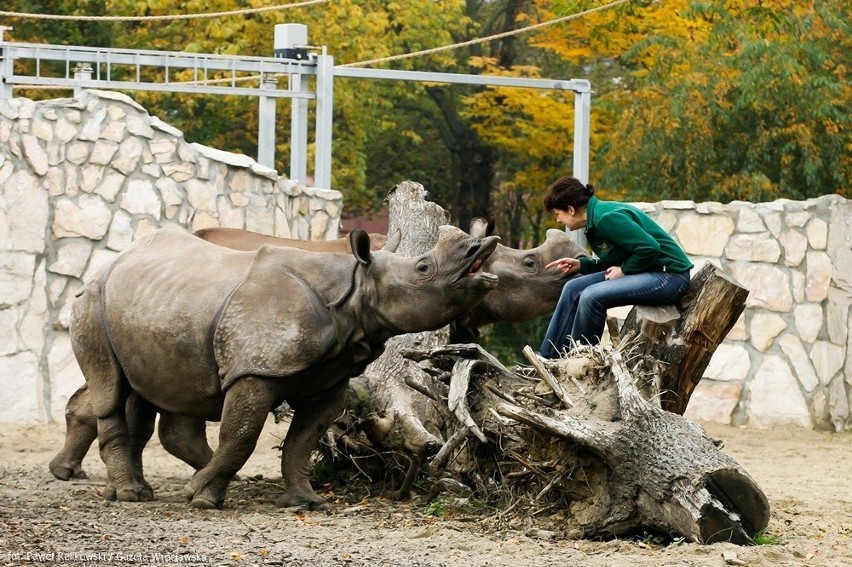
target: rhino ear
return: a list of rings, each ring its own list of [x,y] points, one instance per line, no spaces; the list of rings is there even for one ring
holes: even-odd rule
[[[371,262],[370,239],[368,234],[363,229],[355,229],[349,234],[350,244],[353,254],[358,261],[363,264],[368,264]]]
[[[401,230],[395,230],[393,234],[387,239],[386,243],[382,249],[389,252],[396,252],[397,249],[401,241]]]
[[[570,239],[569,235],[566,231],[557,229],[548,229],[546,232],[546,240],[551,240],[555,241],[566,240]]]

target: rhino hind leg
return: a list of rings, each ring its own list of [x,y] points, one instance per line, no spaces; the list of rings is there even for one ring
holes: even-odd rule
[[[309,402],[290,401],[294,414],[284,441],[282,453],[281,468],[282,475],[287,485],[286,491],[275,503],[280,507],[303,507],[309,509],[328,509],[329,505],[326,500],[316,493],[310,485],[310,456],[316,448],[321,437],[327,430],[335,418],[339,416],[343,408],[348,387],[348,381],[344,380],[331,391],[319,399],[313,399]]]
[[[90,447],[97,437],[97,419],[92,410],[87,386],[83,385],[70,398],[65,410],[66,432],[64,446],[56,456],[49,462],[49,469],[54,476],[61,480],[68,480],[72,478],[84,479],[88,477],[82,467],[82,462]]]
[[[156,414],[155,408],[136,394],[131,392],[126,403],[124,416],[119,415],[98,421],[101,455],[107,465],[108,477],[102,496],[109,501],[120,501],[137,502],[154,500],[154,493],[150,484],[144,479],[142,467],[142,452],[153,433]],[[119,471],[115,474],[116,467]]]
[[[238,380],[227,390],[223,407],[218,446],[209,463],[195,474],[185,488],[184,493],[194,508],[210,509],[223,507],[228,485],[233,477],[243,466],[254,450],[268,414],[275,405],[277,394],[274,380],[249,376]]]
[[[207,441],[206,434],[206,421],[161,411],[158,428],[158,435],[163,448],[168,452],[191,466],[196,470],[200,470],[209,464],[212,458],[213,452]]]
[[[115,356],[103,324],[99,291],[96,287],[90,287],[75,302],[72,315],[71,329],[72,347],[87,384],[92,412],[96,416],[100,455],[107,468],[107,483],[102,496],[108,500],[131,501],[151,500],[153,496],[151,489],[141,476],[141,452],[138,441],[132,438],[142,436],[146,426],[137,423],[137,415],[132,411],[128,414],[126,402],[131,393],[131,388]],[[138,460],[134,455],[134,451],[140,452]]]

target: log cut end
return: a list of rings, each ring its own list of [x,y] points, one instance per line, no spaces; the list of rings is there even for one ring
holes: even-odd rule
[[[703,481],[711,499],[703,505],[698,524],[700,542],[706,543],[729,542],[742,545],[753,545],[755,536],[767,527],[770,515],[768,499],[751,478],[737,470],[723,469],[708,474]]]

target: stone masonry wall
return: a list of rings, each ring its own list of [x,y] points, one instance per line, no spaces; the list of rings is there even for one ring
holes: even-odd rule
[[[71,350],[67,330],[70,302],[86,277],[136,238],[168,223],[192,230],[221,225],[304,239],[336,238],[343,198],[339,192],[301,187],[251,159],[186,142],[181,132],[157,119],[125,95],[90,90],[77,98],[35,103],[25,99],[0,100],[0,422],[62,421],[67,398],[84,382]],[[675,236],[699,268],[708,260],[722,267],[751,291],[745,312],[715,355],[686,410],[689,418],[763,428],[788,425],[839,430],[852,426],[849,408],[852,391],[852,267],[852,204],[835,195],[799,202],[783,200],[758,204],[738,202],[728,204],[675,201],[639,205]]]
[[[788,425],[840,431],[852,425],[849,408],[852,397],[852,329],[852,204],[836,194],[800,202],[786,200],[757,204],[735,202],[727,205],[686,201],[665,201],[655,204],[638,204],[679,241],[699,269],[707,261],[722,267],[750,291],[745,312],[715,354],[688,407],[686,416],[695,419],[761,428]]]
[[[169,223],[191,230],[215,226],[237,227],[279,236],[319,240],[337,237],[343,196],[336,191],[303,187],[246,157],[187,142],[180,131],[151,116],[129,97],[115,92],[88,91],[75,98],[36,102],[26,99],[0,99],[0,422],[64,421],[64,409],[69,397],[84,381],[72,353],[67,329],[72,299],[84,280],[138,237]]]

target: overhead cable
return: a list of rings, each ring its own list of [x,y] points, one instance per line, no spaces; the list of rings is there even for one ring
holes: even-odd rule
[[[39,14],[5,11],[0,11],[0,16],[15,17],[27,19],[76,21],[152,21],[181,20],[224,17],[258,13],[296,8],[324,3],[329,0],[305,0],[295,3],[227,11],[192,14],[177,14],[153,16],[95,16],[75,15]]]

